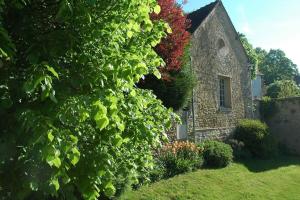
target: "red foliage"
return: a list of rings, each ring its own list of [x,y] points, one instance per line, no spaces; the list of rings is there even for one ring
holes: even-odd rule
[[[152,20],[159,20],[161,19],[169,23],[172,30],[172,34],[169,34],[167,38],[163,39],[159,45],[155,47],[156,52],[162,57],[166,64],[166,67],[160,69],[164,79],[168,79],[169,72],[174,71],[179,71],[182,63],[181,59],[184,53],[184,47],[188,44],[190,39],[190,35],[187,29],[190,25],[190,23],[187,19],[183,12],[182,8],[178,5],[176,5],[176,0],[158,0],[158,4],[159,4],[161,8],[161,12],[159,14],[155,14],[155,13],[151,15]]]

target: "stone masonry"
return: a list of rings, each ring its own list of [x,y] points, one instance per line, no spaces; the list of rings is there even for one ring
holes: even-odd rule
[[[300,101],[300,97],[296,97],[292,98],[280,99],[275,100],[274,104],[272,108],[272,114],[266,119],[264,119],[270,128],[271,134],[273,134],[280,144],[284,145],[290,152],[295,154],[300,155]]]
[[[251,82],[248,64],[248,59],[240,41],[237,33],[224,7],[220,1],[214,3],[212,9],[206,17],[201,23],[192,33],[192,41],[191,56],[192,64],[197,75],[198,82],[194,92],[193,101],[195,127],[193,127],[193,116],[190,110],[187,121],[189,138],[198,141],[204,140],[209,138],[220,139],[224,139],[230,136],[236,125],[239,120],[245,118],[252,118]],[[220,105],[220,77],[227,77],[230,82],[230,91],[229,96],[231,105],[225,108]]]

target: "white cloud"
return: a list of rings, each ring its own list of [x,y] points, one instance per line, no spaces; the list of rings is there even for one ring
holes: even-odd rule
[[[249,35],[253,33],[253,32],[250,27],[250,25],[246,22],[241,26],[242,28],[241,29],[242,33],[247,34],[245,35]]]
[[[253,34],[253,30],[250,25],[248,20],[246,10],[244,6],[245,5],[239,4],[241,5],[237,5],[237,12],[239,16],[239,24],[238,26],[240,27],[240,31],[244,34],[246,34],[248,36],[252,34]]]

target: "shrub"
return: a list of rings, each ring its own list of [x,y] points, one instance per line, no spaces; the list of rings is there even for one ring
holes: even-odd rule
[[[246,148],[250,151],[252,155],[258,157],[265,158],[270,156],[277,151],[275,139],[271,136],[269,130],[268,126],[264,123],[263,123],[258,120],[253,120],[247,119],[245,120],[241,120],[235,131],[234,138],[237,140],[242,141],[245,145]]]
[[[158,164],[160,164],[164,169],[164,178],[168,178],[176,175],[194,170],[201,167],[203,162],[202,157],[202,149],[196,146],[194,143],[181,141],[181,142],[177,141],[166,145],[159,151],[158,156]]]
[[[248,150],[248,149],[245,148],[245,144],[241,141],[235,140],[236,139],[231,139],[226,142],[231,146],[231,147],[233,150],[233,154],[235,159],[239,159],[248,158],[252,155],[251,154]]]
[[[215,141],[207,141],[202,144],[199,145],[202,146],[203,146],[204,150],[203,152],[204,164],[209,167],[214,167],[216,168],[225,167],[231,163],[233,159],[233,151],[230,145],[221,142]]]
[[[283,80],[279,81],[276,81],[268,86],[267,89],[267,93],[266,95],[272,98],[284,98],[300,96],[300,90],[299,86],[297,86],[296,82],[291,80]]]
[[[164,178],[166,173],[166,170],[164,166],[163,167],[163,163],[158,160],[157,160],[154,165],[154,167],[150,172],[150,173],[149,177],[151,182],[156,182]]]

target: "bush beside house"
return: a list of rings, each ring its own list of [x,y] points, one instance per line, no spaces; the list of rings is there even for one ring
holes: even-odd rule
[[[187,172],[192,171],[201,167],[203,162],[202,153],[203,149],[196,146],[194,143],[182,141],[177,141],[173,143],[167,144],[157,152],[156,162],[157,166],[154,172],[156,180],[157,180],[157,177],[164,178],[169,178],[179,174]],[[162,172],[164,174],[158,174]]]
[[[159,181],[157,180],[173,177],[173,176],[199,169],[205,166],[206,167],[218,168],[225,167],[232,162],[233,158],[233,153],[232,148],[228,145],[222,142],[214,141],[208,141],[198,144],[197,145],[191,142],[185,141],[177,141],[173,143],[167,144],[162,148],[156,152],[156,160],[155,165],[153,169],[150,173],[150,178],[152,182]]]
[[[264,123],[258,120],[244,119],[246,120],[241,120],[236,129],[234,135],[234,139],[235,139],[244,143],[247,150],[249,150],[253,156],[262,158],[266,158],[276,154],[277,150],[277,144],[274,138],[270,134],[268,126]]]
[[[210,167],[216,168],[220,168],[225,167],[231,163],[233,159],[233,151],[230,145],[226,144],[222,142],[216,141],[207,141],[202,144],[199,145],[202,145],[204,149],[203,154],[205,166]]]

